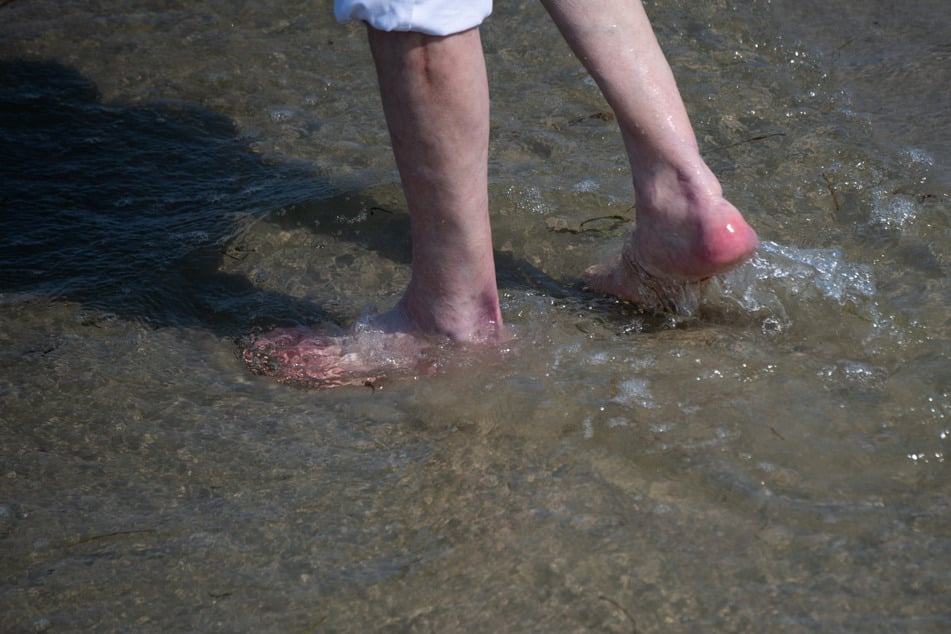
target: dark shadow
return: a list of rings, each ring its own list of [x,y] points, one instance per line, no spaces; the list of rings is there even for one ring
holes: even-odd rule
[[[261,216],[282,205],[305,199],[325,198],[330,195],[328,183],[304,166],[271,163],[254,153],[228,118],[190,104],[164,103],[133,105],[103,103],[95,85],[73,70],[54,63],[0,61],[0,293],[62,298],[125,318],[156,325],[201,326],[228,333],[247,327],[247,307],[276,305],[245,279],[217,272],[225,244],[240,217]],[[315,305],[303,304],[289,297],[281,300],[290,316],[308,315],[313,319],[333,318]]]
[[[269,221],[309,227],[361,245],[395,261],[410,263],[408,216],[404,212],[382,209],[362,224],[340,219],[359,209],[378,209],[377,202],[353,193],[334,191],[326,179],[306,165],[268,161],[254,151],[231,121],[220,114],[189,104],[170,102],[139,104],[104,103],[95,84],[74,70],[55,63],[0,60],[0,294],[61,298],[82,303],[84,307],[156,326],[201,327],[229,337],[255,326],[342,320],[325,306],[263,291],[241,276],[223,273],[220,269],[241,219],[268,217]],[[561,295],[575,292],[525,262],[499,254],[498,268],[502,286],[530,287]]]
[[[289,230],[307,229],[358,245],[365,250],[372,251],[386,258],[409,266],[411,262],[411,247],[409,218],[402,196],[397,204],[385,204],[368,197],[342,193],[329,201],[309,202],[291,206],[286,212],[269,218],[270,222]],[[560,298],[576,294],[580,289],[580,280],[558,281],[527,261],[508,252],[494,251],[499,289],[532,289]]]

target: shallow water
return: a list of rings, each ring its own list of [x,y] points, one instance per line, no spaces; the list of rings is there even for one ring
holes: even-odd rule
[[[483,33],[493,95],[491,194],[503,312],[518,336],[506,351],[456,351],[436,376],[321,392],[288,388],[248,374],[233,340],[255,328],[329,322],[347,326],[373,307],[390,306],[408,280],[407,224],[363,34],[307,3],[8,2],[0,5],[0,571],[4,631],[706,631],[943,632],[951,626],[951,545],[949,295],[948,31],[941,2],[839,4],[834,19],[820,2],[652,2],[647,5],[683,89],[705,156],[765,242],[755,260],[691,297],[691,316],[648,314],[580,290],[577,273],[619,244],[632,204],[623,150],[603,102],[536,3],[499,2]]]

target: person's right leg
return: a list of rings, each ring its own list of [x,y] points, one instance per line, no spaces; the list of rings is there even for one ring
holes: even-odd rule
[[[444,335],[454,340],[468,341],[498,337],[502,322],[497,293],[489,217],[487,180],[489,125],[489,98],[485,65],[478,28],[443,37],[426,35],[414,32],[384,32],[368,27],[368,35],[379,78],[381,96],[392,145],[411,219],[412,241],[412,279],[398,306],[375,321],[388,330]]]
[[[256,338],[243,355],[253,372],[269,375],[281,381],[317,387],[362,384],[394,372],[426,368],[426,351],[435,336],[463,342],[489,342],[499,340],[503,327],[497,292],[489,216],[487,184],[489,125],[488,85],[478,28],[447,36],[433,36],[411,31],[383,32],[368,26],[368,36],[377,70],[384,111],[410,215],[412,243],[412,279],[395,308],[370,319],[369,323],[343,336],[328,336],[302,328],[279,330]]]
[[[608,0],[594,4],[572,0],[542,0],[573,50],[589,71],[615,113],[630,160],[636,199],[636,227],[617,256],[588,270],[588,285],[597,290],[636,301],[640,300],[643,274],[673,281],[697,281],[732,268],[747,259],[759,244],[756,236],[737,209],[723,198],[721,185],[701,158],[694,134],[670,68],[655,37],[640,0]]]

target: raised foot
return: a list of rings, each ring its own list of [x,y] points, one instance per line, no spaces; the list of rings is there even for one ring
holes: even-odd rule
[[[684,280],[653,275],[635,261],[626,261],[620,253],[609,260],[588,268],[584,276],[586,286],[591,290],[623,299],[645,309],[659,310],[669,313],[688,316],[694,314],[698,308],[703,290],[708,280]]]
[[[435,341],[404,333],[392,333],[370,330],[358,330],[344,334],[326,334],[304,327],[275,330],[263,335],[250,335],[242,351],[242,359],[253,373],[270,377],[282,383],[312,388],[323,388],[347,386],[374,386],[383,378],[434,373],[437,367],[439,346]]]
[[[758,246],[758,238],[737,210],[727,201],[721,199],[702,214],[697,214],[676,222],[639,214],[637,227],[627,235],[621,252],[601,263],[590,267],[585,273],[586,284],[593,290],[618,297],[646,307],[655,307],[674,312],[692,312],[691,304],[697,304],[705,280],[735,268],[751,257]]]

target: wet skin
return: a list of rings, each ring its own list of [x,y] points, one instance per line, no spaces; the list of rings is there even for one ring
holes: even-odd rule
[[[331,338],[294,329],[257,337],[242,354],[252,371],[283,381],[320,387],[359,384],[390,374],[394,369],[411,370],[424,365],[433,336],[456,342],[494,344],[506,338],[496,285],[487,192],[489,109],[487,77],[478,28],[440,38],[413,32],[381,32],[368,27],[368,37],[377,71],[383,108],[410,215],[413,259],[411,281],[397,305],[351,333]],[[635,302],[665,307],[664,289],[695,283],[737,266],[754,253],[758,238],[735,207],[723,198],[720,183],[703,161],[679,91],[640,2],[606,0],[596,13],[571,0],[545,0],[544,4],[574,52],[594,78],[614,112],[630,162],[637,209],[635,226],[617,255],[585,272],[590,289]]]

